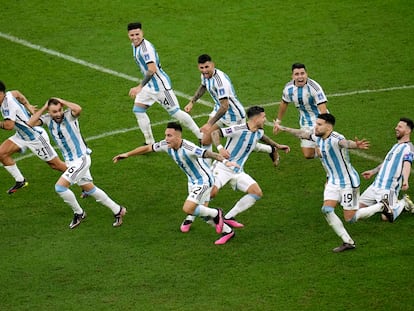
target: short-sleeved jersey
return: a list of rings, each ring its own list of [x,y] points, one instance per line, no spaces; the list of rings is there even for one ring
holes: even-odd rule
[[[230,158],[228,160],[236,162],[241,168],[233,168],[234,172],[239,172],[243,171],[243,167],[248,158],[251,153],[255,148],[258,141],[262,138],[264,134],[264,130],[260,129],[254,132],[249,129],[247,124],[236,125],[229,127],[220,129],[223,136],[227,138],[226,142],[225,147],[230,154]]]
[[[414,148],[411,142],[405,143],[399,143],[395,144],[387,154],[375,179],[373,185],[375,188],[387,190],[394,190],[396,194],[400,191],[402,184],[402,170],[404,162],[408,161],[411,165],[413,163],[414,155]]]
[[[39,138],[40,134],[44,131],[41,127],[31,127],[26,123],[30,118],[30,114],[22,104],[13,96],[11,92],[6,92],[5,96],[0,109],[2,115],[5,120],[11,120],[15,122],[14,130],[16,130],[16,134],[22,139],[26,141],[33,141]]]
[[[300,127],[313,127],[319,113],[318,106],[319,104],[327,102],[326,96],[321,86],[315,81],[309,78],[308,78],[306,84],[302,87],[298,87],[294,85],[294,80],[292,80],[286,84],[283,91],[282,100],[287,103],[293,102],[298,110],[300,114],[299,119]]]
[[[228,110],[221,118],[225,124],[235,123],[245,118],[246,114],[243,106],[238,99],[230,79],[225,73],[218,69],[215,69],[215,71],[211,78],[206,78],[201,74],[201,84],[206,87],[214,102],[214,107],[213,111],[216,112],[220,107],[220,99],[228,99],[229,103],[229,107]]]
[[[148,70],[148,63],[154,63],[157,68],[157,72],[155,72],[151,79],[146,86],[156,91],[165,90],[169,90],[172,88],[171,83],[169,76],[165,73],[161,67],[160,60],[154,46],[147,40],[144,38],[140,45],[136,47],[132,44],[133,56],[135,61],[139,67],[144,77]]]
[[[214,182],[214,177],[213,177],[211,169],[208,164],[204,161],[203,156],[206,150],[201,148],[197,146],[193,143],[187,140],[183,139],[182,144],[177,150],[168,147],[167,142],[163,140],[152,145],[152,147],[154,152],[166,152],[175,162],[183,171],[186,175],[189,183],[197,185],[207,185],[212,186]]]
[[[330,136],[325,139],[312,134],[311,138],[317,143],[321,153],[321,162],[328,175],[328,183],[339,186],[342,188],[349,187],[357,188],[360,184],[360,179],[358,173],[351,164],[348,149],[339,145],[340,141],[346,138],[338,132],[333,131]]]
[[[64,111],[63,120],[59,123],[53,120],[49,114],[42,115],[40,119],[47,127],[53,139],[58,146],[66,162],[67,161],[72,161],[85,155],[90,153],[90,149],[88,149],[84,140],[81,134],[79,125],[78,118],[73,116],[71,111],[72,110],[68,109]]]

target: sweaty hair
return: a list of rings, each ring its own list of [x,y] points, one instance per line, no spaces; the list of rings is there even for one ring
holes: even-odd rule
[[[317,118],[327,121],[325,122],[332,125],[335,125],[335,118],[332,114],[326,113],[322,113],[324,114],[319,114]]]
[[[247,111],[247,117],[250,118],[260,114],[260,113],[264,112],[264,108],[263,108],[259,106],[254,106],[250,107]]]
[[[410,119],[405,117],[403,117],[399,119],[401,120],[399,121],[405,122],[410,129],[413,130],[414,126],[414,124],[413,120]]]
[[[175,129],[177,131],[182,132],[182,127],[179,123],[175,122],[170,122],[167,124],[167,128]]]
[[[300,63],[294,63],[291,68],[292,69],[292,73],[294,69],[303,69],[301,68],[305,69],[306,72],[306,68],[304,64]]]
[[[129,23],[127,27],[128,32],[129,31],[135,29],[142,29],[142,24],[139,22],[132,22],[134,23]]]
[[[53,105],[57,105],[61,103],[55,98],[50,98],[47,103],[49,108],[51,106]]]
[[[207,54],[203,54],[198,57],[198,62],[199,64],[203,64],[209,61],[212,61],[211,57]]]
[[[6,91],[6,87],[4,83],[1,81],[0,82],[0,92],[4,92],[3,93]]]

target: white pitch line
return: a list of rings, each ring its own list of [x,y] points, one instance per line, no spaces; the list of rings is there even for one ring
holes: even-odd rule
[[[4,33],[0,32],[0,37],[1,37],[14,43],[60,58],[95,70],[104,73],[138,83],[141,80],[135,77],[98,65],[94,64],[72,56],[35,44],[23,39]],[[367,93],[372,93],[383,92],[407,89],[413,89],[414,85],[403,85],[405,86],[390,87],[388,88],[361,90],[331,94],[327,94],[327,97],[335,97],[348,96]],[[86,141],[92,141],[110,136],[137,130],[137,126],[132,128],[121,129],[104,133],[86,138]],[[352,151],[359,156],[373,161],[382,162],[382,159],[370,156],[364,153]],[[190,100],[191,96],[182,92],[174,90],[177,95]],[[201,99],[197,101],[204,105],[211,107],[214,105],[210,102]],[[16,161],[33,156],[33,154],[27,154],[27,155],[16,158]],[[260,106],[271,106],[279,104],[279,102],[271,102]],[[151,124],[154,126],[165,124],[167,121],[162,121]],[[208,116],[208,114],[203,114],[192,117],[196,118]],[[273,126],[273,124],[267,121],[266,125]]]

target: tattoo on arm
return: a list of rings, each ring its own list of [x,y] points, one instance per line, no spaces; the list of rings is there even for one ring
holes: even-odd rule
[[[194,95],[191,100],[194,104],[199,98],[203,97],[202,96],[205,92],[206,91],[206,87],[204,85],[200,85],[198,89],[196,91]]]
[[[155,73],[150,70],[148,70],[147,73],[146,73],[144,78],[141,82],[142,87],[143,87],[150,81],[154,74]]]

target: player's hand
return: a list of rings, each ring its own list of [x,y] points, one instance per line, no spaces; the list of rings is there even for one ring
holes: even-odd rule
[[[277,122],[275,119],[274,121],[273,134],[275,134],[275,135],[279,132],[281,131],[280,126],[280,122]]]
[[[370,142],[365,139],[359,140],[356,136],[354,140],[358,149],[368,149],[370,145]]]
[[[219,154],[221,155],[226,159],[230,158],[230,154],[228,150],[224,148],[223,148],[219,150]]]
[[[128,158],[128,156],[125,152],[124,154],[120,154],[116,156],[112,159],[114,163],[116,163],[121,160],[124,159]]]
[[[278,150],[283,150],[286,152],[284,153],[289,153],[290,151],[290,147],[287,145],[276,144],[278,145],[276,146]]]
[[[401,190],[406,191],[410,188],[409,187],[408,181],[404,181],[402,185]]]
[[[369,171],[365,171],[361,173],[362,177],[365,179],[370,179],[374,174],[375,173],[371,170],[367,170]]]
[[[184,111],[188,113],[190,113],[193,107],[194,103],[191,101],[184,107]]]
[[[224,163],[223,164],[227,167],[241,168],[240,167],[236,162],[235,162],[226,160],[222,162]]]
[[[142,86],[140,85],[139,84],[138,86],[131,88],[129,92],[129,96],[134,99],[135,99],[136,95],[142,90]]]

